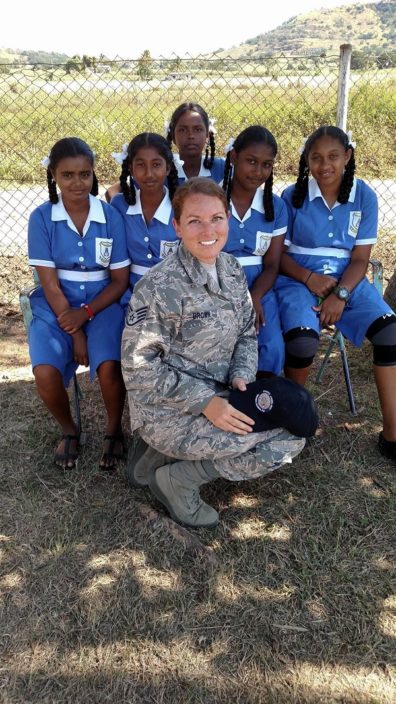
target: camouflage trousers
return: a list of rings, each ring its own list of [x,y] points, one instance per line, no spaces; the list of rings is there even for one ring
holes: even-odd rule
[[[291,463],[293,458],[301,452],[305,444],[305,439],[296,437],[283,428],[279,428],[257,433],[250,433],[244,436],[218,429],[204,415],[194,416],[162,408],[154,411],[152,420],[146,420],[139,430],[141,437],[151,446],[163,454],[182,460],[212,460],[219,475],[227,479],[233,481],[254,479],[265,475],[285,464]]]

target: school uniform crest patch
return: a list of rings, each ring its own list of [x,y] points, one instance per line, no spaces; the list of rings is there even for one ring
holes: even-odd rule
[[[260,231],[256,231],[256,247],[253,253],[254,255],[263,256],[269,248],[271,241],[271,235],[272,234]]]
[[[105,267],[109,266],[111,256],[113,239],[109,239],[95,238],[95,262]]]
[[[167,241],[161,240],[160,243],[160,257],[163,259],[177,251],[177,250],[179,243],[178,241]]]
[[[361,220],[362,215],[361,211],[351,211],[349,217],[349,221],[348,234],[353,237],[356,238],[359,228]]]

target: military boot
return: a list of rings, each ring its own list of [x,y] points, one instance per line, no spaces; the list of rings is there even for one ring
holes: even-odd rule
[[[127,466],[127,477],[129,485],[133,487],[138,487],[147,486],[149,482],[148,479],[150,473],[166,463],[174,461],[173,459],[149,446],[139,435],[137,439],[129,448]]]
[[[215,527],[219,521],[219,516],[216,510],[211,507],[202,500],[199,493],[199,487],[219,477],[212,461],[180,461],[162,466],[150,474],[149,481],[150,488],[159,501],[165,506],[174,520],[189,527],[197,528],[201,527],[210,528]]]

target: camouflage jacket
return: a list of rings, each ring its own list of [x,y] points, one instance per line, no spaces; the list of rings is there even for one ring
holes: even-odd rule
[[[136,284],[127,314],[122,343],[122,370],[129,397],[132,429],[138,427],[152,416],[158,406],[168,407],[170,411],[199,415],[214,395],[228,388],[233,378],[242,376],[247,382],[254,381],[257,367],[257,344],[254,323],[255,317],[244,273],[234,256],[221,252],[216,261],[220,287],[203,266],[181,245],[176,252],[154,267]]]

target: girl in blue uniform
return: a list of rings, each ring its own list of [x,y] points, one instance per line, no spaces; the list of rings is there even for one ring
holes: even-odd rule
[[[94,170],[94,155],[88,144],[77,138],[66,138],[59,141],[53,146],[46,164],[50,200],[34,210],[29,219],[28,236],[29,265],[36,267],[41,285],[31,295],[32,320],[29,331],[29,350],[38,392],[44,403],[62,428],[63,436],[56,450],[55,463],[68,470],[76,465],[79,437],[70,410],[68,396],[65,389],[78,365],[90,366],[91,378],[97,373],[107,414],[107,426],[100,467],[111,470],[124,451],[121,422],[125,393],[120,366],[120,347],[123,324],[123,310],[118,301],[128,286],[129,261],[122,218],[109,206],[96,199],[98,185]]]
[[[396,459],[396,316],[365,276],[372,246],[377,238],[378,207],[376,195],[368,185],[354,177],[355,166],[354,147],[347,135],[338,127],[324,126],[315,131],[307,140],[300,161],[297,183],[286,189],[283,196],[289,211],[289,233],[285,241],[287,248],[281,259],[281,272],[276,287],[286,347],[285,375],[303,385],[306,381],[319,341],[320,327],[334,323],[348,339],[359,347],[366,336],[373,345],[374,374],[383,416],[383,429],[379,437],[379,448],[382,454]]]
[[[224,171],[224,159],[215,156],[215,130],[205,110],[197,103],[187,102],[178,106],[173,113],[167,131],[166,138],[171,148],[173,142],[178,150],[178,157],[177,164],[179,185],[190,178],[198,176],[211,178],[218,183],[222,182]]]
[[[129,282],[129,289],[123,297],[122,304],[127,305],[135,284],[143,274],[177,248],[178,240],[172,222],[173,218],[172,199],[178,184],[177,174],[172,153],[164,137],[154,133],[146,132],[136,136],[130,143],[123,160],[120,178],[121,193],[116,195],[110,204],[121,213],[125,226],[128,252],[131,262]]]
[[[277,143],[272,134],[263,126],[252,126],[240,132],[226,158],[223,186],[231,212],[228,241],[223,249],[235,256],[243,267],[247,280],[256,314],[256,327],[259,351],[258,377],[270,374],[278,374],[282,371],[284,362],[284,344],[281,329],[276,298],[272,288],[279,270],[279,265],[288,218],[286,206],[280,198],[272,193],[274,161],[277,153]]]

